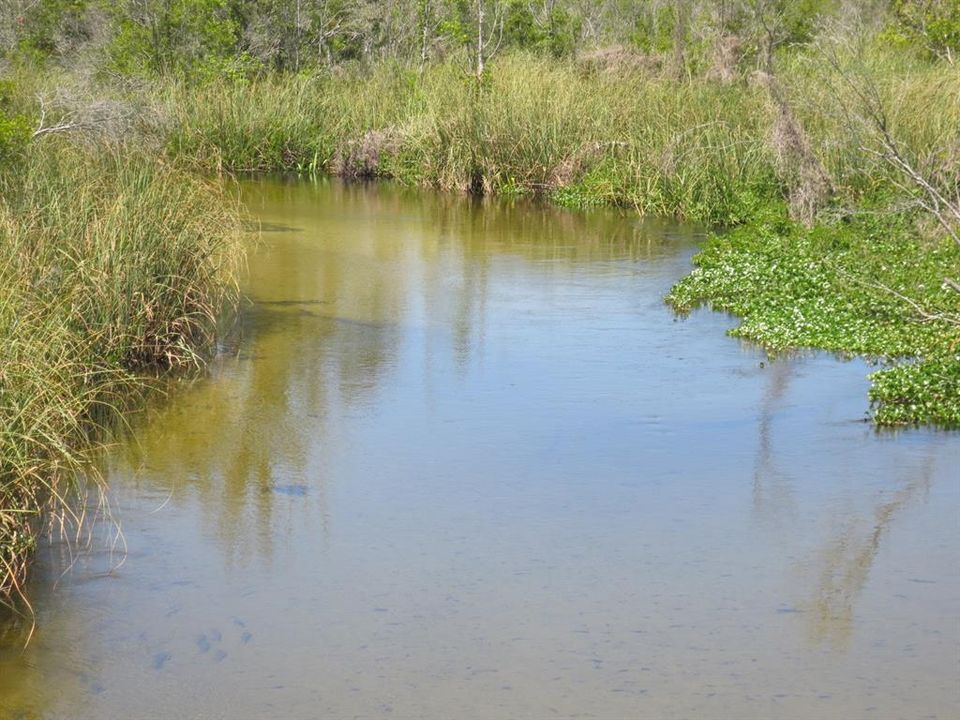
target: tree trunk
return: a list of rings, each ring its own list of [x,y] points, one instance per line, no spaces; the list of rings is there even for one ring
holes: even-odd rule
[[[478,82],[481,81],[484,71],[484,42],[483,38],[484,24],[484,9],[483,0],[477,0],[477,25],[476,74]]]

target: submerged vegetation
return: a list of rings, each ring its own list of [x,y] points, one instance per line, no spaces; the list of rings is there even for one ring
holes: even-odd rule
[[[351,179],[392,178],[398,182],[466,192],[540,196],[566,206],[614,205],[702,221],[718,229],[668,299],[682,313],[704,303],[743,319],[733,332],[778,352],[802,346],[870,356],[883,366],[872,378],[875,422],[960,424],[960,27],[960,12],[952,0],[723,0],[385,0],[153,0],[116,4],[93,0],[0,0],[0,372],[0,593],[17,586],[44,507],[65,508],[71,479],[144,368],[198,365],[214,343],[215,316],[230,300],[240,253],[238,210],[212,175],[227,172],[333,173]]]

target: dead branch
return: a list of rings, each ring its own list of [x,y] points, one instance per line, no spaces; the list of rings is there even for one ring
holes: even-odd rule
[[[36,138],[44,134],[69,131],[78,129],[82,125],[72,120],[70,115],[64,116],[59,123],[49,126],[45,126],[46,118],[46,106],[43,98],[38,96],[38,100],[40,105],[40,115],[38,127],[32,134],[32,138]]]
[[[842,82],[859,102],[862,112],[850,112],[839,92],[837,97],[848,116],[854,116],[875,133],[880,149],[872,148],[861,145],[861,151],[877,157],[894,169],[908,182],[908,187],[896,182],[898,187],[912,195],[920,192],[920,197],[915,197],[915,204],[932,215],[947,234],[960,246],[960,186],[955,188],[955,197],[948,196],[947,192],[937,187],[931,179],[924,175],[910,159],[891,130],[889,118],[878,88],[869,77],[862,77],[859,82],[845,69],[841,66],[838,58],[831,53],[823,52],[825,57]]]
[[[881,283],[856,277],[840,268],[836,268],[837,272],[851,282],[862,286],[881,291],[898,299],[910,306],[923,322],[944,322],[960,326],[960,316],[950,313],[929,311],[917,301]],[[960,293],[960,284],[945,277],[944,284]]]
[[[41,111],[37,127],[32,134],[33,139],[48,135],[64,132],[82,132],[120,136],[124,131],[129,130],[133,119],[132,110],[124,104],[104,99],[79,98],[72,95],[70,91],[60,88],[50,103],[42,97],[36,96]],[[59,119],[47,125],[51,106],[58,111]]]

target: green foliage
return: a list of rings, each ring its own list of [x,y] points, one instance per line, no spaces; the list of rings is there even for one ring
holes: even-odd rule
[[[898,34],[904,39],[918,45],[934,57],[955,60],[960,52],[960,3],[955,0],[894,0],[892,7],[895,24],[893,38]]]
[[[9,116],[0,108],[0,165],[7,163],[22,155],[29,141],[32,131],[29,121],[24,116]]]
[[[824,18],[828,18],[836,14],[840,4],[837,0],[781,0],[770,4],[775,6],[777,15],[774,21],[780,24],[781,43],[788,45],[797,45],[809,43],[813,37],[818,25]]]
[[[92,36],[90,29],[84,19],[95,0],[39,0],[26,6],[25,11],[18,24],[21,29],[19,36],[19,52],[40,61],[51,55],[64,51],[90,40]]]
[[[24,152],[31,137],[33,129],[29,120],[24,115],[15,113],[12,108],[14,96],[16,89],[12,81],[0,81],[0,168],[16,159],[20,158]]]
[[[119,8],[114,15],[115,31],[108,48],[111,69],[124,75],[169,74],[202,79],[235,74],[250,60],[237,52],[239,28],[228,0],[147,0]]]
[[[677,19],[675,9],[669,4],[661,4],[648,11],[639,14],[635,22],[635,27],[630,39],[635,46],[648,53],[660,53],[665,52],[673,48]]]
[[[943,277],[957,268],[957,249],[951,240],[931,245],[917,237],[909,222],[867,219],[808,230],[787,221],[784,208],[771,205],[748,226],[713,237],[694,260],[696,269],[672,290],[667,300],[682,312],[702,304],[738,315],[742,323],[731,334],[755,341],[775,352],[801,347],[815,347],[847,355],[860,354],[885,359],[895,365],[874,375],[871,398],[876,405],[875,421],[880,424],[909,423],[960,425],[960,355],[955,351],[960,338],[960,295],[943,286]]]
[[[522,0],[511,0],[506,6],[504,24],[504,41],[510,46],[523,49],[532,49],[540,45],[543,40],[543,33],[539,27],[529,5]]]
[[[503,41],[506,46],[518,49],[545,52],[559,58],[573,54],[580,29],[580,22],[574,14],[559,6],[551,7],[545,19],[539,20],[532,11],[530,4],[522,0],[510,0],[506,5],[504,12],[503,31]]]
[[[265,68],[286,71],[387,58],[418,61],[459,48],[475,53],[480,7],[484,12],[484,37],[492,41],[487,51],[500,47],[564,57],[602,45],[630,45],[650,55],[672,55],[688,64],[709,57],[716,34],[738,36],[744,53],[760,56],[809,42],[825,18],[836,15],[840,7],[860,8],[869,0],[653,0],[643,3],[609,0],[598,7],[576,0],[533,2],[526,0],[300,0],[39,0],[26,4],[23,17],[0,19],[0,44],[12,33],[17,39],[17,49],[7,51],[39,62],[81,46],[107,53],[109,72],[130,75],[172,74],[202,80],[226,73],[247,77]],[[956,46],[956,11],[951,0],[895,0],[899,32],[924,37],[940,50]]]
[[[583,21],[574,13],[558,6],[553,8],[548,17],[548,26],[545,41],[541,43],[554,57],[562,57],[571,55],[575,52]]]

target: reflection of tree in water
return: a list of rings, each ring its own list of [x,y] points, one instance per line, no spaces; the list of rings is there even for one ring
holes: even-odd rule
[[[436,357],[451,356],[458,367],[466,368],[475,354],[482,352],[491,277],[522,286],[532,272],[550,273],[554,261],[570,268],[594,261],[640,260],[673,252],[678,226],[664,222],[640,222],[609,212],[585,215],[522,203],[503,203],[418,193],[387,187],[373,188],[325,183],[317,189],[306,184],[252,186],[248,192],[251,208],[268,222],[263,248],[250,257],[249,295],[254,302],[243,312],[241,357],[225,359],[212,379],[201,381],[161,407],[139,435],[140,452],[128,451],[127,465],[144,465],[143,476],[163,489],[172,484],[172,504],[196,497],[215,526],[214,534],[227,553],[239,560],[254,552],[269,559],[277,536],[279,508],[290,508],[289,501],[276,493],[278,487],[306,486],[302,503],[315,503],[324,514],[328,447],[337,442],[341,415],[374,407],[377,395],[404,352],[419,352],[428,380]]]
[[[778,407],[786,394],[794,371],[794,362],[787,358],[779,358],[770,362],[768,371],[769,381],[764,390],[760,407],[757,454],[754,465],[753,482],[753,509],[757,515],[771,521],[780,527],[784,519],[784,515],[793,511],[791,485],[787,475],[775,464],[772,437],[772,428]]]
[[[361,405],[375,389],[395,354],[396,320],[389,314],[401,306],[403,274],[383,274],[364,286],[341,276],[338,264],[299,262],[289,235],[269,250],[277,262],[262,262],[252,270],[253,293],[270,299],[246,309],[242,318],[243,345],[241,358],[224,359],[212,380],[197,382],[171,402],[165,402],[138,438],[141,450],[127,460],[145,464],[145,477],[161,485],[172,483],[173,503],[188,496],[196,497],[216,526],[215,535],[229,554],[270,556],[276,531],[276,506],[290,504],[275,489],[308,488],[301,503],[315,503],[324,513],[325,471],[323,453],[328,433],[328,417],[337,407]],[[339,317],[338,301],[358,306],[380,323],[357,319],[354,307]]]
[[[650,260],[675,253],[678,237],[690,243],[693,231],[672,221],[638,218],[607,210],[588,213],[567,211],[543,204],[482,199],[465,199],[447,195],[416,195],[421,221],[427,232],[420,238],[423,257],[429,274],[423,286],[424,298],[431,312],[444,312],[442,304],[450,299],[447,284],[457,282],[459,287],[448,317],[459,364],[464,367],[470,356],[482,346],[485,332],[490,279],[495,272],[508,279],[511,273],[510,262],[521,261],[515,285],[521,290],[529,277],[531,262],[545,267],[554,264],[567,268],[591,266],[595,271],[596,263]],[[384,193],[384,202],[407,203],[403,195]]]
[[[882,541],[899,514],[914,501],[926,495],[932,483],[935,453],[933,446],[920,467],[909,472],[909,479],[901,479],[897,490],[891,495],[879,497],[869,516],[850,519],[839,528],[837,533],[821,551],[819,563],[821,567],[812,603],[811,630],[814,640],[840,647],[846,646],[852,633],[855,603],[867,580]]]
[[[903,508],[928,491],[933,477],[935,446],[931,446],[931,450],[920,468],[909,474],[912,479],[900,481],[892,496],[880,496],[870,514],[849,519],[839,524],[819,553],[815,566],[819,568],[814,597],[810,604],[811,632],[815,642],[826,642],[838,647],[846,646],[852,633],[855,603],[867,580],[882,540]],[[773,444],[772,430],[777,408],[787,394],[796,363],[782,357],[769,365],[769,382],[764,391],[760,407],[758,447],[753,476],[753,507],[755,512],[781,529],[788,514],[793,512],[792,485],[786,472],[777,466]]]

